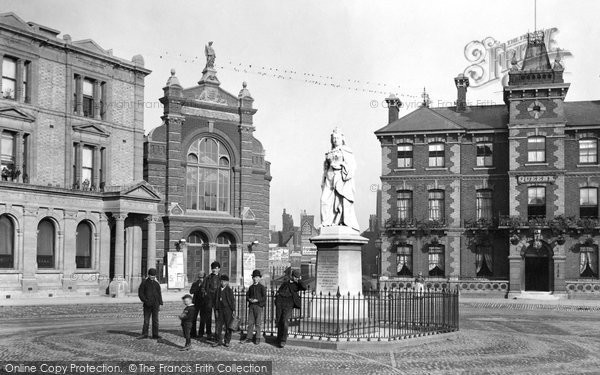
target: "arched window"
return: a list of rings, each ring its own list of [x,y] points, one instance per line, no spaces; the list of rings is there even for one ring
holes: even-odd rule
[[[92,229],[89,223],[85,222],[81,222],[77,227],[76,234],[76,268],[92,268],[91,260],[92,248]]]
[[[200,270],[204,270],[207,274],[210,272],[209,263],[209,243],[208,238],[202,231],[194,231],[187,237],[188,247],[188,273],[191,278],[195,279]]]
[[[14,238],[15,228],[13,223],[11,219],[6,215],[0,215],[0,268],[14,268]]]
[[[55,268],[55,227],[53,223],[50,219],[43,219],[38,223],[37,242],[37,260],[38,268]]]
[[[230,156],[223,144],[216,140],[211,138],[204,138],[194,141],[188,150],[187,159],[186,208],[192,210],[220,211],[228,212],[230,208],[230,171],[231,167]]]
[[[231,234],[227,233],[221,233],[217,238],[217,252],[216,256],[217,260],[221,265],[221,274],[228,275],[231,281],[235,282],[237,271],[237,249],[236,242],[234,238]]]

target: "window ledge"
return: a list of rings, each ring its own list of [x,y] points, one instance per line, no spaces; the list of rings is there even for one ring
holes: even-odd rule
[[[428,171],[447,171],[450,169],[447,167],[426,167],[425,170]]]
[[[46,268],[44,269],[38,269],[40,268],[36,269],[36,273],[43,274],[59,274],[63,273],[63,271],[55,268],[53,269]]]
[[[18,269],[12,268],[0,268],[0,273],[5,274],[18,274],[23,273],[23,271]]]
[[[578,168],[582,168],[597,167],[600,165],[595,163],[590,163],[588,164],[577,164],[576,167]]]
[[[414,168],[396,168],[395,167],[394,172],[413,172],[417,170]]]
[[[525,163],[524,166],[547,166],[550,164],[547,162],[538,162],[540,163],[532,162],[527,162],[529,163]]]
[[[479,166],[477,167],[473,167],[473,170],[494,170],[497,168],[495,167],[489,167],[483,166]]]
[[[91,274],[98,273],[100,272],[96,269],[86,268],[80,268],[82,269],[77,269],[72,273],[77,274]]]

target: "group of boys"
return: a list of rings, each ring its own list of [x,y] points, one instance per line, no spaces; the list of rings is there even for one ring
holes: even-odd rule
[[[191,286],[190,293],[182,297],[185,306],[183,312],[179,316],[185,340],[185,345],[181,350],[191,350],[191,338],[203,338],[205,334],[208,340],[214,340],[213,347],[222,346],[229,347],[233,331],[230,326],[235,316],[235,298],[232,290],[229,285],[229,276],[220,274],[220,266],[219,262],[212,262],[211,267],[211,273],[206,278],[204,272],[200,272],[197,279]],[[289,320],[294,308],[300,308],[301,303],[298,292],[306,289],[297,270],[290,271],[288,281],[284,282],[277,291],[275,301],[276,308],[277,344],[282,349],[285,345],[288,334]],[[247,289],[246,300],[248,304],[248,328],[245,342],[249,343],[260,344],[262,331],[262,324],[267,297],[266,287],[260,283],[262,276],[260,270],[254,270],[252,274],[253,284]],[[144,323],[141,338],[148,338],[149,320],[152,315],[152,338],[159,339],[158,332],[158,309],[162,302],[160,285],[156,279],[156,270],[151,268],[148,272],[148,278],[143,281],[139,288],[138,293],[140,299],[144,305]],[[211,329],[213,313],[216,321],[214,336]],[[200,315],[200,322],[198,330],[196,326],[198,315]],[[221,337],[224,329],[225,335]]]

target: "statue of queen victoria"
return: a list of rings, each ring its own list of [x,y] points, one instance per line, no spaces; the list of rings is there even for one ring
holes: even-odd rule
[[[355,186],[354,179],[356,164],[352,150],[345,143],[344,136],[340,128],[336,127],[331,134],[331,150],[325,153],[324,170],[321,187],[322,188],[321,201],[321,224],[323,227],[334,226],[345,226],[353,229],[359,232],[359,228],[355,213],[354,205],[355,197]]]

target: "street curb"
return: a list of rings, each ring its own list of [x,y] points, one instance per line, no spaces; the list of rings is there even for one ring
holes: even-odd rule
[[[295,337],[289,336],[287,342],[287,346],[292,347],[304,347],[316,349],[321,349],[347,351],[360,351],[364,352],[366,348],[375,352],[392,350],[396,348],[440,341],[455,340],[460,333],[458,330],[453,332],[439,333],[431,333],[416,335],[408,335],[398,339],[389,340],[384,338],[380,341],[376,338],[369,340],[364,338],[359,341],[355,339],[348,340],[343,338],[339,341],[324,339],[315,339]]]

